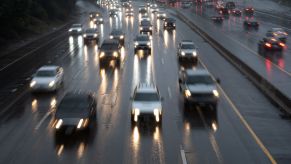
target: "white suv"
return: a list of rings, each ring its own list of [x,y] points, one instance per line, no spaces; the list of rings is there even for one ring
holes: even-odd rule
[[[153,121],[156,123],[161,124],[162,122],[162,115],[163,111],[162,106],[162,97],[161,97],[157,88],[154,84],[149,84],[141,83],[135,88],[133,96],[131,98],[132,102],[131,113],[131,120],[133,124],[140,122],[145,121],[143,122],[149,121]]]
[[[179,62],[192,62],[197,63],[198,59],[198,55],[197,48],[193,42],[189,40],[183,40],[179,43],[178,48],[177,54]]]

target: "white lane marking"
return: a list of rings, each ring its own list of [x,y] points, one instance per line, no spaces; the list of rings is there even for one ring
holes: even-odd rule
[[[180,150],[182,161],[183,164],[187,164],[187,162],[185,152],[182,147],[183,146],[180,146]]]
[[[43,123],[48,117],[52,112],[52,110],[50,110],[50,111],[45,114],[45,115],[36,126],[35,129],[36,130],[38,130]]]
[[[171,90],[169,86],[168,88],[168,93],[170,100],[172,97]]]
[[[13,93],[17,91],[17,88],[15,88],[10,91]]]
[[[164,60],[165,59],[161,58],[161,63],[164,64]]]

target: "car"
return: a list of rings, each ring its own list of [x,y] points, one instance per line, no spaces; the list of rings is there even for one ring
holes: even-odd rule
[[[181,94],[182,94],[184,101],[184,105],[186,108],[191,105],[192,106],[206,106],[210,107],[214,110],[216,111],[218,101],[219,97],[219,93],[216,86],[216,82],[220,83],[219,82],[219,79],[215,80],[212,77],[209,72],[205,69],[201,68],[196,68],[198,69],[188,69],[180,71],[179,78],[179,89]]]
[[[111,9],[109,12],[109,17],[117,17],[118,15],[118,10],[114,9]]]
[[[105,23],[104,22],[103,17],[101,16],[96,16],[93,20],[96,25],[101,24]]]
[[[97,105],[95,95],[91,93],[82,92],[78,93],[68,92],[70,93],[66,93],[62,100],[60,101],[59,105],[57,105],[54,117],[53,126],[54,129],[57,136],[65,134],[65,135],[69,135],[74,133],[85,132],[89,132],[92,125],[96,124],[97,114],[97,109],[96,111]]]
[[[148,34],[146,33],[150,33],[152,36],[152,24],[149,22],[151,21],[143,20],[140,22],[140,30],[139,28],[140,34],[144,33]]]
[[[110,39],[115,39],[119,41],[120,45],[124,46],[125,40],[125,35],[122,31],[122,30],[117,29],[113,29],[111,33],[110,34]]]
[[[126,11],[125,14],[126,17],[133,17],[134,16],[134,12],[132,11]]]
[[[143,50],[147,51],[148,54],[151,54],[151,41],[149,36],[144,34],[139,34],[141,35],[137,35],[134,41],[134,53],[136,54],[138,50]]]
[[[147,8],[150,8],[151,4],[150,2],[147,2],[146,5]]]
[[[211,18],[214,23],[219,23],[219,24],[223,23],[224,18],[222,17],[224,16],[218,15],[214,16],[211,17]]]
[[[242,11],[239,9],[233,9],[232,11],[231,9],[231,14],[234,16],[241,16],[242,15]]]
[[[245,19],[243,23],[244,27],[244,28],[248,30],[248,29],[252,29],[252,28],[257,30],[259,28],[259,24],[257,20],[255,19]]]
[[[167,16],[165,12],[161,11],[160,10],[157,14],[157,19],[163,20],[167,18],[166,16]]]
[[[192,42],[194,41],[188,40],[182,40],[178,45],[177,51],[177,55],[179,63],[188,62],[195,64],[197,63],[198,59],[198,51],[196,45]]]
[[[264,53],[268,51],[281,51],[285,48],[286,44],[281,41],[275,38],[271,37],[265,37],[259,41],[258,46],[258,51],[260,54]]]
[[[102,14],[98,12],[91,12],[90,11],[89,16],[91,22],[97,15],[98,18],[98,16],[102,17]]]
[[[254,14],[254,8],[252,7],[245,7],[244,10],[244,14],[247,16],[253,16]]]
[[[157,8],[159,6],[155,3],[154,3],[150,5],[150,8]]]
[[[100,48],[99,55],[99,60],[100,66],[105,66],[105,64],[107,64],[109,65],[111,61],[115,61],[115,63],[119,68],[121,61],[121,46],[118,40],[112,39],[105,39],[102,44]]]
[[[139,7],[139,13],[141,16],[144,15],[148,15],[147,9],[145,7],[141,7],[140,9]]]
[[[131,11],[132,12],[135,10],[131,7],[128,7],[124,10],[127,12]]]
[[[160,93],[157,87],[152,83],[148,84],[144,83],[140,83],[137,87],[135,87],[133,95],[131,98],[132,105],[131,106],[131,120],[132,124],[137,124],[141,122],[143,123],[152,121],[159,125],[163,124],[162,123],[163,109],[162,103],[163,99],[160,95]]]
[[[228,17],[230,13],[230,11],[226,8],[222,8],[219,10],[219,14],[224,15],[222,16]]]
[[[165,31],[166,30],[172,30],[176,29],[176,20],[173,18],[166,18],[164,21],[163,26]]]
[[[40,67],[32,77],[30,84],[30,89],[32,92],[39,91],[45,91],[54,92],[58,90],[63,85],[64,81],[64,71],[62,67],[53,65],[48,65]]]
[[[231,10],[235,9],[236,5],[235,6],[235,2],[231,1],[225,3],[225,8],[229,10]]]
[[[83,35],[84,44],[86,44],[91,41],[95,41],[97,45],[99,43],[99,39],[98,30],[95,28],[89,28],[87,29],[86,29]]]
[[[122,2],[122,7],[126,8],[131,7],[130,3],[126,2]]]
[[[141,16],[141,21],[145,20],[150,21],[150,17],[149,19],[148,15],[145,15]]]
[[[73,24],[68,31],[70,35],[81,35],[83,31],[83,26],[80,24]]]
[[[273,28],[269,30],[268,30],[266,34],[267,37],[272,37],[276,38],[284,43],[285,43],[287,42],[288,34],[286,31],[281,28]]]
[[[185,8],[190,8],[192,6],[192,2],[190,1],[182,1],[181,3],[181,7],[187,9]]]

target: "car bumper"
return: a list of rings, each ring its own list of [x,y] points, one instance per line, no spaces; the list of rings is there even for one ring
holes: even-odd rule
[[[30,87],[30,90],[33,92],[43,92],[41,91],[45,92],[49,92],[54,91],[58,88],[57,87],[55,84],[53,87],[49,87],[48,85],[36,85],[32,87]]]
[[[214,97],[210,96],[208,97],[185,97],[185,101],[189,103],[191,103],[199,105],[209,105],[216,104],[218,102],[218,98],[213,96]]]

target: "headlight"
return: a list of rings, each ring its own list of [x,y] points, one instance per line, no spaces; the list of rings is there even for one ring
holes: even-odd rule
[[[118,53],[115,51],[114,50],[113,55],[114,57],[118,57]]]
[[[154,113],[155,117],[157,115],[159,115],[160,111],[159,113],[159,109],[154,109]]]
[[[51,81],[49,84],[49,87],[53,87],[55,85],[55,81]]]
[[[61,119],[59,119],[56,124],[55,128],[58,129],[60,128],[63,122],[63,120]]]
[[[120,39],[123,39],[125,37],[122,35],[121,34]]]
[[[136,115],[140,115],[140,110],[137,108],[134,109],[134,114]]]
[[[104,57],[105,55],[106,54],[102,51],[100,54],[100,58]]]
[[[186,97],[190,97],[191,95],[191,94],[190,90],[186,89],[188,90],[185,90],[185,95]]]
[[[99,35],[95,34],[94,33],[94,37],[97,37]]]
[[[70,32],[73,30],[71,29],[67,30]]]
[[[31,81],[30,86],[31,88],[35,86],[36,82],[37,81]]]
[[[167,24],[167,22],[165,22],[165,27]]]
[[[163,14],[164,18],[166,15],[167,14]]]
[[[76,30],[80,32],[82,30],[80,29]]]
[[[135,42],[135,46],[139,45],[138,44],[138,42]]]
[[[110,35],[110,39],[113,39],[113,35]]]
[[[147,45],[150,46],[152,44],[149,42],[147,42]]]
[[[183,50],[181,53],[182,56],[185,56],[185,52]]]
[[[219,97],[219,92],[216,90],[214,90],[212,91],[214,96],[217,97]]]
[[[85,35],[84,33],[83,37],[87,37],[86,33]]]
[[[143,30],[143,27],[140,27],[140,30]]]
[[[195,58],[197,56],[197,52],[195,51],[192,53]]]
[[[101,21],[103,21],[103,18],[98,19]]]
[[[149,27],[150,30],[152,30],[152,27]]]
[[[80,129],[82,125],[84,120],[82,119],[80,119],[78,125],[77,124],[77,129]]]

